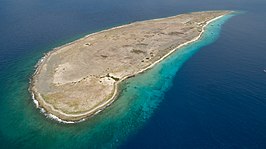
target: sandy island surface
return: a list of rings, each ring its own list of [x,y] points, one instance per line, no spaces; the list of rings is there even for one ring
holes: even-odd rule
[[[65,121],[78,121],[96,114],[114,101],[119,93],[118,85],[121,81],[147,70],[179,48],[194,41],[198,40],[203,32],[206,25],[212,21],[233,11],[206,11],[179,15],[171,17],[137,22],[113,28],[92,34],[86,36],[70,43],[54,49],[48,53],[39,61],[35,72],[31,80],[30,90],[36,100],[38,106],[44,109],[49,113]]]

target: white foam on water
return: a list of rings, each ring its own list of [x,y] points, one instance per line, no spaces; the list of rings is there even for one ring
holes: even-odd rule
[[[67,121],[63,120],[56,116],[52,114],[48,113],[47,112],[44,108],[40,107],[39,104],[38,100],[35,99],[35,96],[32,92],[32,98],[35,105],[37,109],[40,109],[40,112],[44,114],[45,116],[46,117],[52,120],[54,120],[61,123],[71,124],[78,123],[85,121],[87,119],[82,119],[78,121]]]
[[[34,103],[37,108],[39,108],[39,103],[35,98],[35,96],[32,92],[32,98]]]

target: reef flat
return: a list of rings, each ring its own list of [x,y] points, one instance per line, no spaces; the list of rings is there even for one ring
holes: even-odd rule
[[[204,12],[197,12],[158,19],[137,22],[113,28],[85,36],[85,37],[70,43],[54,49],[45,55],[39,62],[31,81],[30,90],[36,100],[38,106],[44,109],[49,113],[65,121],[78,121],[96,114],[114,101],[119,94],[118,86],[120,82],[135,75],[143,72],[162,60],[180,47],[198,40],[204,31],[204,27],[214,20],[227,14],[232,13],[232,11],[206,11]]]

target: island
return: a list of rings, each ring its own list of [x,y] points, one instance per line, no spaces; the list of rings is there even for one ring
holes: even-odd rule
[[[164,59],[176,50],[185,45],[193,42],[199,39],[204,31],[205,26],[216,19],[233,12],[231,11],[206,11],[202,12],[195,12],[164,18],[136,22],[94,33],[60,47],[58,47],[47,53],[44,56],[37,64],[35,72],[32,77],[30,83],[30,89],[37,106],[43,109],[48,113],[63,121],[69,121],[76,122],[90,117],[98,113],[107,107],[116,99],[120,92],[119,85],[122,81],[141,73],[151,68],[156,64]]]

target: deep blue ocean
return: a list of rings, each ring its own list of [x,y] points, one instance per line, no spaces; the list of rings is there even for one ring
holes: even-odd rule
[[[266,148],[266,71],[266,10],[266,0],[260,0],[199,0],[89,0],[36,0],[0,0],[0,139],[0,149],[27,148],[46,148],[78,148],[112,148],[135,149],[141,148],[152,149],[158,148],[191,149],[232,149],[262,149]],[[62,124],[45,117],[35,106],[28,91],[29,79],[34,71],[34,67],[43,54],[54,48],[84,36],[84,35],[131,22],[171,16],[194,11],[217,10],[221,9],[236,10],[242,12],[232,16],[227,16],[214,22],[206,28],[206,32],[200,40],[177,51],[152,69],[126,81],[121,86],[121,95],[111,106],[96,116],[84,122],[76,124]]]

